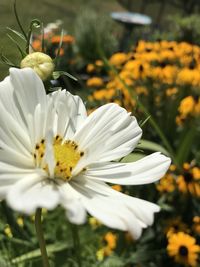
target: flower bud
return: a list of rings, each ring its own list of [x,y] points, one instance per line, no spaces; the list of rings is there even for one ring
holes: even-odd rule
[[[52,74],[54,70],[54,65],[53,61],[50,56],[40,52],[33,52],[25,57],[21,62],[21,63],[20,67],[23,68],[29,67],[33,69],[39,76],[43,81],[47,80]]]

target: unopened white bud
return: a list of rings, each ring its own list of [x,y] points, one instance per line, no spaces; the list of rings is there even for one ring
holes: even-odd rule
[[[47,80],[52,74],[54,70],[54,64],[52,58],[46,54],[45,54],[41,52],[33,52],[25,57],[21,62],[21,63],[20,67],[23,68],[29,67],[33,69],[39,76],[43,81]]]

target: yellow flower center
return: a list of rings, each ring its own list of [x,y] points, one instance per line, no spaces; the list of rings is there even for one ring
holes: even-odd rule
[[[74,141],[68,140],[63,142],[62,138],[58,136],[57,135],[54,139],[53,146],[55,165],[54,172],[54,178],[57,179],[61,179],[65,181],[69,181],[72,177],[72,172],[74,168],[77,164],[80,159],[84,154],[84,152],[80,151],[79,152],[78,146]],[[45,150],[45,141],[43,138],[40,143],[36,145],[35,150],[34,156],[36,163],[43,167],[43,169],[47,171],[48,173],[48,168],[47,164],[43,163],[43,158]]]

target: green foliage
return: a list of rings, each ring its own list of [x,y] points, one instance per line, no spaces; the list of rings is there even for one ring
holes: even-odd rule
[[[87,62],[95,60],[100,58],[104,55],[108,57],[115,51],[117,46],[117,42],[115,37],[113,33],[114,29],[114,25],[109,17],[105,15],[98,15],[92,10],[87,10],[86,12],[80,13],[75,25],[75,34],[78,51],[83,58]]]
[[[159,30],[157,29],[154,31],[152,35],[148,35],[150,36],[150,40],[155,40],[159,39],[170,40],[183,41],[199,45],[200,41],[200,27],[199,29],[200,22],[200,18],[198,14],[194,14],[185,16],[183,16],[180,14],[176,14],[174,15],[168,16],[165,21],[165,27]]]
[[[193,14],[189,16],[184,16],[184,17],[180,15],[176,15],[169,17],[170,29],[171,35],[173,36],[174,40],[180,41],[184,41],[195,44],[199,44],[200,42],[200,26],[199,28],[200,22],[200,18],[198,14]]]

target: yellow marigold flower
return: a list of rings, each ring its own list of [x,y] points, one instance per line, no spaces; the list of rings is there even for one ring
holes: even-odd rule
[[[135,92],[139,95],[142,95],[147,96],[148,95],[148,91],[146,87],[144,86],[138,86],[135,88]]]
[[[162,50],[159,55],[160,57],[159,56],[159,61],[164,61],[168,60],[166,61],[175,60],[175,53],[172,51],[168,49],[164,50]]]
[[[164,231],[168,238],[169,238],[169,236],[175,233],[181,232],[185,232],[188,233],[189,231],[188,226],[182,221],[181,217],[176,217],[166,221],[166,228],[165,226]]]
[[[200,184],[198,180],[199,180],[199,170],[198,170],[195,168],[188,167],[191,166],[187,163],[188,164],[184,164],[184,173],[178,176],[177,179],[177,185],[180,192],[185,193],[189,193],[197,197],[200,197]]]
[[[119,76],[123,81],[124,79],[125,84],[129,86],[133,85],[133,79],[132,78],[133,76],[131,72],[124,70],[120,72]]]
[[[193,97],[191,96],[189,96],[185,98],[181,101],[179,108],[178,107],[179,112],[185,116],[186,116],[194,111],[195,103],[195,101]]]
[[[21,62],[20,66],[22,67],[20,68],[25,68],[29,67],[33,69],[39,76],[43,81],[47,80],[52,74],[54,70],[54,66],[55,68],[53,61],[50,56],[40,52],[33,52],[25,57]]]
[[[200,217],[199,216],[195,216],[193,219],[193,227],[192,227],[195,233],[196,233],[200,235]]]
[[[172,174],[166,174],[159,182],[156,186],[157,190],[160,192],[173,192],[175,189],[175,182],[174,178]]]
[[[113,251],[116,247],[117,241],[117,235],[116,235],[111,232],[109,232],[105,234],[103,238],[103,241],[106,242],[105,246],[97,251],[96,255],[98,260],[101,261],[107,256],[111,255]]]
[[[114,185],[111,187],[117,191],[122,192],[122,186],[120,185]]]
[[[104,64],[102,60],[97,60],[96,59],[95,64],[97,67],[102,67]]]
[[[166,91],[166,96],[170,97],[176,95],[178,93],[178,89],[175,87],[171,88],[168,88]]]
[[[135,79],[141,79],[146,78],[149,74],[150,68],[150,64],[146,62],[139,60],[129,60],[124,66],[124,70],[131,72],[132,72],[132,78]]]
[[[177,81],[176,79],[177,84],[184,85],[189,85],[187,84],[194,86],[199,86],[200,82],[200,73],[198,69],[194,69],[184,68],[180,70],[177,76]]]
[[[148,42],[141,40],[140,42],[139,40],[138,46],[137,44],[136,50],[139,54],[140,53],[144,52],[148,50],[153,50],[154,48],[154,44],[152,42]]]
[[[168,240],[167,253],[168,251],[169,256],[174,258],[175,262],[189,266],[196,267],[197,265],[198,254],[200,250],[200,248],[196,243],[196,239],[193,237],[189,235],[182,232],[179,232],[179,233],[171,235]]]
[[[187,162],[186,162],[184,163],[183,164],[183,169],[186,171],[190,170],[191,165]]]
[[[117,235],[112,233],[113,232],[108,232],[104,237],[105,242],[106,240],[107,246],[108,247],[112,250],[114,250],[116,248],[117,240]]]
[[[125,63],[127,60],[127,54],[123,53],[119,53],[121,52],[113,54],[109,60],[110,64],[114,65],[114,66],[118,67]]]
[[[200,98],[198,98],[198,100],[196,102],[194,109],[194,113],[195,115],[199,115],[200,113]]]
[[[161,81],[165,83],[170,84],[174,83],[174,81],[177,75],[178,70],[176,66],[172,66],[168,65],[166,66],[162,69],[161,76]]]
[[[171,164],[169,168],[169,170],[173,172],[174,171],[176,170],[176,166],[173,164]]]
[[[173,47],[173,48],[176,47],[177,43],[175,41],[171,41],[170,43],[170,41],[162,40],[160,43],[161,50],[164,49],[169,49]]]
[[[195,180],[199,180],[200,178],[200,168],[196,167],[192,168],[192,174]]]
[[[88,64],[86,68],[86,71],[89,73],[91,73],[95,71],[95,67],[94,64]]]
[[[96,100],[104,100],[106,97],[107,90],[106,89],[102,89],[100,90],[96,90],[93,94],[93,98]],[[113,92],[113,96],[114,94],[116,92]]]
[[[89,79],[88,79],[86,83],[87,86],[90,87],[100,87],[104,85],[103,79],[99,77],[93,77]]]
[[[186,118],[187,117],[180,115],[182,116],[176,116],[176,123],[178,126],[182,126]]]
[[[4,229],[4,233],[10,238],[14,237],[13,236],[12,231],[9,225],[7,224]]]

